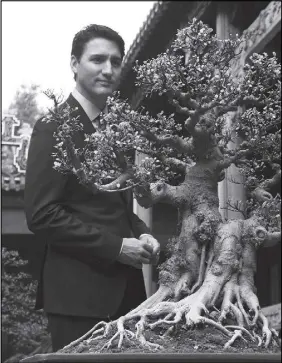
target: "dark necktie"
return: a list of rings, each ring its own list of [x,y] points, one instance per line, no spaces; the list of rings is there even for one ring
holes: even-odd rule
[[[95,129],[95,130],[99,128],[100,124],[100,115],[97,116],[91,121]]]

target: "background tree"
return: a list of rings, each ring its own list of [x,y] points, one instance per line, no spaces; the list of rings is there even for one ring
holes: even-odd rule
[[[30,85],[21,85],[17,91],[13,101],[9,107],[8,112],[14,115],[23,123],[27,123],[33,127],[37,119],[43,116],[43,111],[38,104],[37,98],[40,92],[40,85],[32,84]]]
[[[101,191],[116,192],[132,188],[139,203],[146,208],[158,202],[168,203],[179,209],[180,221],[179,234],[170,240],[167,249],[167,259],[159,268],[159,289],[154,295],[123,317],[111,323],[100,322],[87,334],[64,348],[64,352],[98,350],[111,347],[117,342],[119,349],[127,338],[131,344],[136,339],[143,347],[160,348],[158,344],[146,340],[146,332],[162,327],[168,335],[176,326],[194,327],[200,325],[209,325],[221,331],[227,338],[225,348],[229,347],[237,338],[249,339],[267,347],[276,335],[261,311],[254,284],[254,277],[256,269],[256,249],[263,244],[272,245],[280,241],[280,210],[281,200],[278,187],[281,178],[280,123],[281,67],[275,56],[254,54],[244,68],[243,77],[232,77],[232,64],[242,38],[219,40],[213,35],[213,31],[201,22],[194,20],[188,27],[179,31],[171,48],[156,58],[137,66],[137,84],[148,97],[154,93],[166,96],[177,112],[184,114],[184,122],[176,122],[174,114],[166,115],[162,112],[155,117],[150,116],[144,109],[132,110],[127,102],[114,97],[108,100],[110,112],[102,117],[98,131],[91,135],[86,135],[84,149],[76,149],[74,134],[83,128],[70,107],[55,108],[46,119],[47,122],[57,121],[57,149],[54,167],[61,172],[73,173],[95,193]],[[219,212],[217,185],[225,176],[224,171],[233,163],[239,167],[244,175],[248,203],[242,212],[246,219],[223,221]],[[148,155],[141,165],[134,165],[134,154],[136,150]],[[242,138],[243,142],[231,151],[228,145],[234,134]],[[226,128],[227,121],[232,116],[232,128]]]

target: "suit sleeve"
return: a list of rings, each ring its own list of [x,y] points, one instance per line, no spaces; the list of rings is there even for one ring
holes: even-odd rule
[[[135,237],[135,238],[139,238],[141,234],[146,233],[151,234],[150,230],[143,220],[138,217],[132,210],[132,203],[133,199],[131,191],[128,191],[123,193],[123,200],[126,202],[127,206],[128,215],[130,220],[132,230]]]
[[[151,234],[151,232],[149,228],[147,226],[136,214],[132,213],[131,216],[132,229],[134,234],[136,238],[139,238],[141,234],[142,234],[146,233]]]
[[[69,177],[53,169],[53,156],[55,140],[53,134],[56,127],[51,123],[47,123],[40,120],[35,125],[31,138],[28,157],[26,173],[25,198],[25,208],[27,223],[30,230],[37,235],[48,239],[48,243],[52,244],[61,252],[75,257],[84,262],[95,261],[101,259],[107,263],[112,263],[118,257],[122,243],[122,238],[110,233],[103,228],[98,228],[93,224],[84,222],[63,207],[63,190]]]

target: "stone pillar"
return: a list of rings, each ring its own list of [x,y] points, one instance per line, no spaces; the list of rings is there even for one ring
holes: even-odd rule
[[[240,209],[244,207],[246,199],[245,191],[243,183],[244,181],[242,176],[239,172],[237,167],[233,164],[225,171],[225,178],[222,182],[218,183],[218,192],[219,196],[220,212],[224,220],[231,219],[243,219],[244,217],[242,213],[235,211],[228,210],[228,201],[230,200],[233,204],[240,203]],[[239,32],[231,24],[236,9],[235,7],[231,8],[230,3],[224,2],[218,2],[216,21],[216,34],[219,39],[228,39],[232,33],[232,35]],[[240,142],[239,139],[234,137],[234,142],[229,142],[228,147],[233,150]],[[229,112],[229,116],[227,122],[226,127],[230,129],[234,112]]]
[[[149,297],[155,293],[157,289],[157,283],[153,281],[153,270],[155,267],[151,265],[143,265],[143,274],[147,297]],[[147,226],[151,229],[152,229],[152,208],[150,208],[146,209],[140,206],[135,198],[134,197],[133,204],[133,210],[136,215],[145,222]],[[144,154],[136,152],[135,162],[138,166],[141,162],[145,156]]]
[[[147,297],[149,297],[155,293],[157,289],[157,283],[153,281],[153,270],[155,267],[151,265],[143,265],[143,274],[146,292]],[[141,219],[145,222],[148,227],[152,230],[152,208],[146,209],[140,206],[135,198],[133,200],[133,212]],[[131,99],[131,108],[136,109],[142,101],[143,96],[141,91],[138,89]],[[145,155],[136,151],[135,160],[135,164],[139,165],[145,156]]]

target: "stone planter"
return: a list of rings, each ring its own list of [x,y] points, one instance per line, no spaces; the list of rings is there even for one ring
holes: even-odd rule
[[[148,353],[144,354],[134,353],[136,354],[128,353],[93,354],[80,353],[82,354],[69,354],[52,353],[48,354],[40,354],[24,359],[19,363],[37,363],[44,362],[57,363],[61,362],[74,363],[92,363],[109,362],[113,363],[118,362],[122,363],[131,362],[153,363],[158,362],[158,363],[173,362],[197,362],[206,363],[211,362],[215,363],[226,362],[231,363],[235,362],[248,363],[257,363],[259,362],[264,363],[281,362],[281,354],[245,353],[198,353],[192,354],[186,353],[168,354]]]

